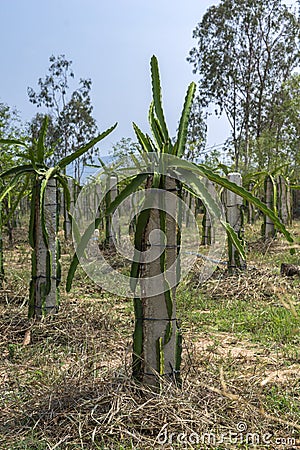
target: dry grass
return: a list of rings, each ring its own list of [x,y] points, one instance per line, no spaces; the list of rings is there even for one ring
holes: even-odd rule
[[[27,321],[25,300],[27,294],[24,283],[29,276],[29,255],[24,249],[9,253],[6,260],[15,270],[0,295],[0,311],[2,318],[0,326],[0,384],[0,448],[4,450],[75,449],[159,449],[183,448],[202,449],[248,448],[291,449],[300,448],[299,396],[300,370],[299,359],[288,357],[274,346],[252,341],[249,335],[238,336],[234,333],[215,330],[197,329],[186,321],[183,325],[185,331],[183,359],[183,390],[165,385],[160,393],[152,392],[135,384],[130,377],[131,347],[131,335],[133,328],[133,316],[131,302],[110,296],[94,287],[81,273],[70,296],[63,294],[60,312],[55,318],[36,323]],[[272,302],[286,309],[292,297],[295,307],[299,301],[299,285],[295,279],[282,279],[271,264],[250,269],[247,274],[237,274],[230,277],[221,270],[201,288],[201,295],[228,302],[237,297],[246,302]],[[267,446],[262,443],[256,446],[245,443],[247,431],[269,439]],[[227,437],[236,432],[245,442],[217,443],[222,434]],[[193,291],[197,283],[197,266],[190,280]],[[208,311],[202,309],[201,314],[204,319]],[[165,435],[170,441],[162,445]],[[242,433],[242,426],[247,426],[247,430]]]

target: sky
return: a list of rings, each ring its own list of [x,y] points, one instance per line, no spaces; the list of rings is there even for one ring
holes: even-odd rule
[[[91,78],[93,83],[91,95],[94,108],[94,116],[101,132],[118,121],[118,127],[100,146],[104,155],[112,145],[123,137],[135,137],[132,128],[132,121],[136,122],[144,131],[148,131],[147,117],[151,96],[150,73],[150,58],[154,53],[159,60],[165,112],[171,135],[175,135],[187,87],[191,81],[196,81],[197,77],[192,73],[192,66],[186,60],[190,50],[197,43],[192,38],[192,32],[208,7],[219,2],[210,0],[62,0],[0,0],[0,40],[1,44],[0,101],[16,108],[24,121],[29,121],[39,110],[28,101],[27,86],[38,89],[37,81],[40,77],[44,78],[49,68],[49,56],[63,54],[72,61],[76,79]],[[215,129],[210,129],[209,144],[219,143],[226,139],[228,132],[225,122],[221,120],[222,126],[217,120]]]
[[[44,78],[48,69],[50,56],[64,54],[68,60],[72,60],[76,80],[83,78],[91,78],[93,82],[91,95],[94,108],[93,114],[101,132],[118,122],[118,128],[100,144],[101,155],[107,154],[112,146],[123,137],[134,137],[132,122],[136,122],[143,131],[148,131],[147,117],[151,96],[150,73],[150,58],[154,53],[159,60],[165,113],[171,136],[175,135],[187,87],[191,81],[197,81],[197,76],[192,73],[192,66],[186,59],[191,49],[197,43],[192,37],[192,32],[210,5],[219,4],[217,0],[44,0],[0,0],[0,40],[1,44],[0,101],[19,110],[22,121],[29,121],[39,110],[28,101],[27,87],[38,88],[37,82],[40,77]],[[230,133],[225,119],[212,118],[208,122],[208,147],[224,142]]]

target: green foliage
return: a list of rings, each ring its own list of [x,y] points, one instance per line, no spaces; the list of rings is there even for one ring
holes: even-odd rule
[[[90,94],[92,83],[90,79],[80,79],[78,88],[69,94],[71,80],[75,77],[72,68],[72,61],[66,59],[65,55],[52,56],[49,58],[50,65],[47,74],[44,79],[40,78],[38,82],[39,88],[38,92],[29,86],[28,91],[29,100],[39,108],[46,108],[48,116],[50,116],[47,140],[51,147],[55,147],[55,152],[51,154],[52,165],[71,154],[77,149],[82,147],[87,140],[91,140],[97,131],[97,127],[96,122],[92,115],[93,108],[91,104]],[[88,150],[72,161],[74,166],[75,178],[80,181],[84,165],[88,162],[92,163],[95,152],[95,147],[91,146]],[[33,138],[36,138],[43,122],[43,115],[37,114],[30,124],[29,130]]]
[[[151,68],[152,89],[153,99],[153,104],[154,108],[157,118],[157,124],[162,135],[163,142],[169,142],[169,135],[165,119],[162,105],[162,101],[161,88],[159,71],[157,58],[154,56],[152,56],[150,64]]]
[[[68,188],[67,178],[63,172],[66,166],[74,161],[85,153],[98,142],[103,139],[114,130],[117,124],[105,131],[88,143],[71,154],[63,158],[53,167],[48,167],[47,162],[49,152],[45,147],[45,140],[47,131],[48,119],[49,118],[45,117],[37,140],[34,140],[31,147],[22,141],[17,141],[17,144],[27,149],[22,156],[28,163],[21,166],[17,166],[4,171],[0,175],[0,180],[9,179],[8,183],[0,191],[0,201],[12,191],[23,176],[32,186],[31,209],[29,231],[29,242],[33,249],[32,268],[32,278],[30,286],[29,316],[31,317],[34,313],[34,286],[36,274],[36,261],[37,257],[36,253],[36,239],[40,221],[42,230],[42,236],[47,249],[46,268],[47,279],[42,287],[44,298],[49,293],[52,279],[55,278],[58,286],[60,277],[60,267],[58,267],[58,274],[52,274],[52,256],[49,251],[49,234],[46,226],[45,213],[45,197],[46,189],[50,179],[54,179],[60,184],[63,189],[68,209],[70,206],[70,194]],[[16,145],[16,140],[0,139],[0,145]],[[28,174],[31,176],[29,179]]]
[[[203,108],[201,104],[201,99],[197,95],[194,99],[192,104],[189,118],[188,129],[187,143],[184,154],[184,158],[191,161],[195,162],[199,162],[207,164],[212,163],[214,166],[217,163],[212,161],[219,161],[220,157],[219,153],[216,156],[214,150],[208,151],[210,152],[205,151],[206,138],[207,132],[207,127],[205,119],[207,118],[207,113],[205,113]]]
[[[76,270],[78,266],[80,257],[82,256],[89,241],[94,231],[99,225],[103,217],[100,214],[87,228],[77,244],[76,251],[73,256],[68,272],[66,286],[67,293],[71,290],[73,280]],[[134,192],[140,187],[147,177],[147,174],[143,173],[131,179],[131,182],[120,192],[116,198],[110,205],[108,209],[106,209],[104,214],[107,216],[113,213],[120,204],[130,195]]]
[[[299,335],[299,318],[294,317],[289,310],[285,309],[274,300],[259,298],[261,299],[246,300],[242,298],[218,298],[217,300],[208,295],[204,295],[192,289],[186,289],[185,293],[180,290],[178,307],[184,319],[194,324],[197,331],[203,331],[207,333],[215,331],[220,332],[234,333],[239,339],[243,336],[255,342],[259,342],[269,348],[270,344],[279,346],[292,345],[298,348],[300,342]],[[204,315],[200,312],[204,310],[209,312]],[[300,312],[298,306],[296,311]]]
[[[152,137],[142,132],[136,124],[132,124],[140,146],[141,161],[138,166],[143,168],[143,172],[133,178],[129,184],[123,189],[105,212],[106,215],[111,214],[119,204],[146,181],[147,188],[153,187],[162,189],[166,189],[166,175],[172,177],[172,173],[179,180],[188,180],[186,188],[196,197],[205,198],[209,209],[218,218],[238,250],[245,257],[242,243],[231,226],[222,219],[221,213],[215,201],[200,179],[205,177],[222,187],[232,191],[251,202],[271,217],[289,241],[293,242],[292,238],[273,211],[269,210],[260,200],[243,188],[231,182],[225,177],[220,176],[218,172],[211,170],[203,164],[194,164],[182,159],[184,154],[188,136],[188,121],[195,92],[195,83],[191,83],[187,91],[176,138],[173,143],[170,139],[163,110],[160,79],[157,59],[154,55],[151,59],[151,77],[153,98],[148,115]],[[141,363],[144,336],[141,319],[143,311],[141,298],[135,297],[134,303],[136,318],[134,337],[133,374],[139,378],[139,372],[142,368]],[[101,217],[97,217],[95,221],[87,228],[77,246],[69,271],[67,281],[67,291],[71,288],[73,278],[80,259],[94,230],[100,222]],[[152,205],[145,202],[143,210],[138,216],[134,242],[136,251],[143,251],[145,247],[145,234]],[[164,374],[164,346],[169,342],[172,332],[171,322],[167,321],[165,334],[155,342],[157,353],[157,365],[156,369],[160,374]],[[168,318],[172,317],[175,299],[174,294],[168,285],[167,279],[164,278],[166,288],[164,294]],[[137,279],[142,276],[141,265],[137,257],[131,266],[131,288],[135,293]],[[177,335],[176,366],[178,372],[181,359],[181,338],[175,329]],[[166,266],[166,254],[164,249],[160,255],[161,273],[165,278]],[[163,211],[159,211],[160,217],[160,226],[162,231],[166,231],[166,223]],[[175,371],[174,376],[179,378],[179,373]]]
[[[136,155],[139,151],[139,143],[135,142],[130,138],[123,138],[113,145],[110,154],[112,160],[114,165],[118,167],[129,167],[132,163],[131,155]]]
[[[193,66],[194,72],[199,74],[199,96],[203,106],[214,105],[218,114],[225,113],[231,128],[233,147],[232,151],[236,170],[247,170],[261,152],[261,141],[265,135],[280,139],[282,124],[281,116],[286,112],[282,99],[284,85],[300,62],[299,46],[300,28],[298,19],[292,8],[285,5],[279,0],[222,0],[219,4],[209,7],[202,19],[197,25],[192,36],[197,40],[197,44],[190,52],[188,60]],[[272,145],[269,141],[267,155],[271,154]]]
[[[203,165],[198,165],[194,164],[191,166],[189,162],[183,160],[179,160],[174,163],[174,167],[183,174],[185,170],[200,176],[204,176],[216,184],[233,192],[237,194],[254,205],[265,214],[269,216],[274,223],[278,230],[283,233],[287,240],[291,243],[294,241],[291,235],[285,227],[280,221],[277,215],[271,210],[258,198],[248,191],[242,187],[235,184],[231,182],[226,178],[221,176],[216,172],[215,172]],[[227,227],[226,230],[230,233],[230,231]]]

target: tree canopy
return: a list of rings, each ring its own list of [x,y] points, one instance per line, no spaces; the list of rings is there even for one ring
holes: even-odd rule
[[[226,113],[231,129],[235,165],[236,169],[247,169],[252,162],[253,146],[254,139],[259,151],[259,142],[266,131],[274,126],[274,107],[280,105],[283,87],[299,64],[300,58],[299,45],[300,29],[299,20],[295,12],[279,0],[222,0],[219,4],[210,7],[194,30],[193,35],[198,44],[190,51],[188,60],[193,66],[194,73],[199,74],[199,89],[200,97],[203,107],[214,103],[217,114]]]
[[[58,161],[61,157],[66,156],[74,151],[83,145],[83,143],[95,136],[97,129],[96,121],[92,115],[93,108],[90,97],[92,82],[90,79],[85,79],[81,78],[79,81],[79,87],[70,93],[70,87],[75,77],[72,67],[72,61],[66,59],[65,55],[56,56],[52,55],[49,60],[50,64],[47,75],[43,78],[39,78],[38,83],[39,88],[37,92],[32,88],[28,86],[28,92],[29,100],[39,108],[43,107],[46,108],[47,114],[51,116],[48,139],[55,148],[55,152],[53,157],[54,161]],[[86,162],[93,162],[94,147],[89,152],[74,162],[74,176],[79,182],[83,171],[83,167]],[[31,132],[38,130],[43,119],[43,115],[38,114],[33,120],[31,124]]]

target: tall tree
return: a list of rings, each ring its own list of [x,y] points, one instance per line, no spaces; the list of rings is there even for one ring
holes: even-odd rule
[[[123,137],[117,142],[113,145],[110,152],[110,156],[113,161],[117,166],[121,165],[122,166],[130,166],[132,163],[132,154],[138,157],[140,149],[139,143],[134,141],[130,138]]]
[[[230,124],[232,137],[235,165],[236,171],[242,168],[246,170],[251,162],[250,143],[253,138],[259,140],[270,121],[270,114],[284,83],[300,62],[299,43],[300,31],[299,20],[294,12],[279,0],[223,0],[217,5],[209,8],[194,31],[193,36],[197,41],[197,46],[190,51],[188,61],[194,65],[194,73],[200,74],[199,87],[200,96],[203,105],[207,106],[211,103],[216,105],[218,113],[225,113]]]
[[[194,100],[192,106],[189,121],[187,140],[187,143],[184,156],[187,159],[191,161],[196,161],[203,157],[206,140],[207,126],[205,121],[206,117],[201,104],[201,99],[197,96]]]
[[[299,150],[300,128],[300,74],[294,73],[283,85],[281,90],[278,94],[276,104],[274,104],[269,116],[269,126],[263,133],[261,137],[261,142],[259,146],[259,154],[257,151],[257,160],[260,165],[265,167],[268,171],[272,171],[280,165],[286,164],[288,167],[288,175],[296,180],[299,180],[300,172],[300,155]]]
[[[55,162],[73,152],[89,139],[92,139],[97,130],[96,122],[92,115],[92,107],[90,94],[92,83],[90,79],[79,79],[79,87],[70,94],[70,85],[75,76],[72,67],[72,61],[66,59],[65,55],[53,56],[49,58],[50,64],[47,75],[43,78],[39,78],[38,82],[39,90],[37,91],[28,86],[28,92],[29,100],[39,108],[44,107],[51,117],[48,140],[49,139],[56,143],[56,150],[53,156],[54,163]],[[86,162],[92,162],[95,149],[93,148],[74,163],[74,175],[79,183],[83,171],[83,167]],[[41,116],[36,116],[31,125],[32,130],[38,129],[41,121]]]

